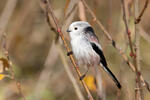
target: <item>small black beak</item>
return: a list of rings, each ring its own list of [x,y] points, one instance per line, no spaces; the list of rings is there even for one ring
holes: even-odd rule
[[[67,31],[67,32],[71,32],[68,28]]]

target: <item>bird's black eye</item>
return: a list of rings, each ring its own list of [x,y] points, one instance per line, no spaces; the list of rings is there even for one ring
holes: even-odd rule
[[[77,30],[79,28],[75,27],[74,30]]]

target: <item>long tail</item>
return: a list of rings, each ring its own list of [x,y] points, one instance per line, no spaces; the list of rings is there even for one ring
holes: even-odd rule
[[[121,88],[121,84],[120,83],[115,76],[107,66],[102,66],[104,65],[100,64],[103,68],[105,70],[115,83],[120,90]]]

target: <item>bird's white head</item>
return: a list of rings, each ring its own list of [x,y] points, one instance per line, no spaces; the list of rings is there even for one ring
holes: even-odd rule
[[[68,33],[69,31],[70,38],[73,39],[79,36],[82,36],[84,31],[87,27],[91,27],[91,26],[88,22],[82,21],[75,21],[77,22],[73,22],[69,27],[67,30]]]

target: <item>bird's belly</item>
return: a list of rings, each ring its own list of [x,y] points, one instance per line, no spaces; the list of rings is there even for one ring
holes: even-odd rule
[[[74,41],[70,44],[72,44],[72,48],[74,55],[76,58],[79,65],[86,65],[91,66],[98,65],[100,61],[100,58],[92,48],[91,44],[86,41],[81,40],[83,41],[81,41],[77,40],[79,41]]]
[[[86,52],[82,52],[77,55],[80,55],[76,57],[77,60],[79,65],[84,65],[93,66],[98,65],[100,60],[99,57],[100,56],[94,55],[96,54],[89,52],[91,51],[88,52],[87,50]],[[84,54],[84,55],[83,56],[83,54]]]

